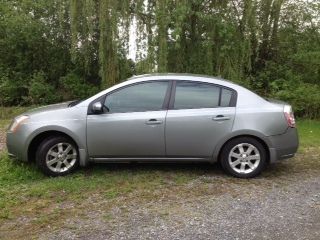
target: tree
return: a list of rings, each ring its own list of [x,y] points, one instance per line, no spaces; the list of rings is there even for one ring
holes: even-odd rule
[[[50,1],[42,0],[37,1],[23,0],[19,1],[3,0],[0,6],[0,101],[2,105],[27,104],[33,101],[31,94],[50,86],[65,99],[85,97],[99,90],[115,84],[135,74],[154,72],[187,72],[220,76],[242,84],[266,96],[273,96],[295,103],[302,115],[318,116],[310,113],[319,111],[311,104],[299,105],[294,91],[311,91],[318,88],[320,76],[319,62],[320,56],[320,5],[319,1],[267,0],[150,0],[54,0]],[[130,31],[135,32],[136,58],[133,62],[129,57]],[[310,94],[314,102],[320,103],[315,94]],[[40,83],[30,92],[35,81]],[[306,87],[299,87],[307,82]],[[58,100],[52,98],[48,102]]]

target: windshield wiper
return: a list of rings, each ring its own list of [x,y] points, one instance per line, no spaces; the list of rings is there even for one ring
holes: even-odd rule
[[[75,106],[81,102],[83,101],[81,100],[77,100],[75,101],[74,101],[68,104],[68,107],[72,107]]]

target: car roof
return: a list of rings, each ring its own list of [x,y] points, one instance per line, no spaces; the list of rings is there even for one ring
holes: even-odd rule
[[[196,79],[201,80],[199,79],[208,80],[216,80],[228,82],[235,84],[231,81],[227,80],[220,77],[215,77],[207,75],[198,74],[184,73],[148,73],[150,74],[136,75],[135,75],[128,79],[126,80],[135,80],[147,78],[152,78],[155,80],[163,80],[165,77],[166,79],[170,78],[174,80],[194,80]]]
[[[223,86],[228,87],[237,91],[238,97],[238,101],[237,105],[244,105],[253,104],[255,100],[261,103],[265,101],[259,96],[247,89],[237,84],[219,77],[215,77],[211,76],[194,74],[172,73],[154,73],[150,74],[147,74],[135,76],[132,77],[97,94],[90,98],[84,101],[82,105],[86,105],[90,102],[107,93],[117,89],[131,84],[149,81],[173,80],[197,81],[206,83],[210,83]],[[260,101],[257,100],[260,99]]]
[[[138,83],[136,82],[148,81],[153,80],[151,81],[164,80],[173,80],[192,81],[196,81],[210,83],[221,85],[232,88],[242,88],[241,86],[235,83],[228,80],[223,79],[223,78],[204,75],[180,73],[154,73],[150,74],[147,74],[135,76],[132,77],[123,82],[123,84]]]

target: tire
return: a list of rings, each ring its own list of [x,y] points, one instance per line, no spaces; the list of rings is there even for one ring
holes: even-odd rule
[[[253,138],[249,137],[240,137],[231,140],[225,144],[222,150],[220,157],[220,162],[224,171],[235,177],[242,178],[251,178],[255,177],[261,173],[264,169],[266,165],[267,161],[267,155],[266,150],[262,144],[257,140]]]
[[[54,136],[47,138],[42,142],[37,150],[36,155],[36,163],[39,168],[45,175],[54,177],[59,176],[63,176],[68,174],[74,171],[79,165],[79,152],[77,147],[75,143],[71,140],[65,137],[61,136]]]

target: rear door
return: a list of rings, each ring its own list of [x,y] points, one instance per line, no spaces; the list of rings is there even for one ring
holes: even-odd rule
[[[179,81],[174,82],[169,108],[166,119],[166,127],[165,131],[166,141],[166,153],[168,157],[202,157],[206,158],[211,157],[217,142],[231,131],[235,115],[236,92],[234,90],[213,84],[193,81]]]

